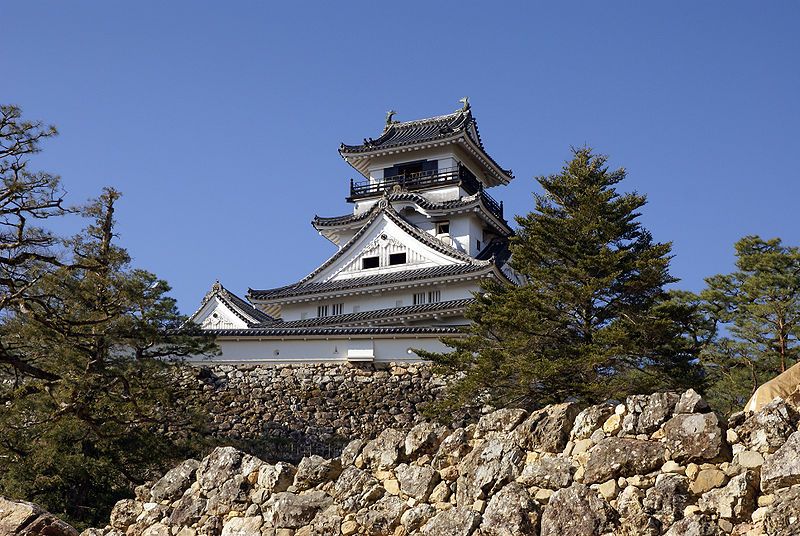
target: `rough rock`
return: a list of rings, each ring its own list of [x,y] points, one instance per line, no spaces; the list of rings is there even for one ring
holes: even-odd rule
[[[795,409],[780,399],[776,399],[762,408],[758,412],[748,415],[741,424],[735,427],[735,431],[743,445],[748,449],[763,453],[773,453],[798,429],[796,427],[800,417]]]
[[[117,502],[110,513],[110,525],[112,528],[124,531],[135,522],[140,513],[142,512],[143,508],[141,503],[131,499],[124,499]]]
[[[470,536],[480,523],[481,519],[481,515],[477,512],[466,508],[457,507],[442,511],[426,522],[420,530],[421,536]]]
[[[439,480],[439,474],[432,468],[428,466],[424,467],[414,465],[402,464],[395,469],[395,474],[400,486],[400,490],[407,495],[414,498],[419,501],[426,501],[430,495],[432,490]]]
[[[614,413],[614,406],[611,404],[599,404],[588,407],[576,415],[570,435],[571,439],[575,440],[588,439],[594,432],[602,427],[604,422]]]
[[[487,505],[480,528],[482,536],[530,536],[538,535],[539,512],[536,504],[530,496],[527,490],[520,483],[510,483],[493,496]]]
[[[680,475],[668,474],[670,475],[660,475],[656,480],[655,485],[647,490],[642,505],[645,513],[654,517],[664,526],[670,526],[677,520],[683,517],[683,512],[688,500],[688,479]]]
[[[319,511],[330,505],[332,501],[331,497],[321,491],[311,491],[299,495],[288,492],[280,492],[273,495],[262,507],[264,521],[270,527],[296,529],[308,524],[312,521]]]
[[[706,401],[693,389],[689,389],[681,395],[674,412],[676,414],[681,414],[702,413],[706,412],[710,409]]]
[[[260,529],[263,523],[263,518],[260,516],[253,516],[251,517],[234,517],[224,523],[221,536],[251,536],[255,534],[260,534]]]
[[[340,455],[341,466],[352,465],[366,443],[363,439],[354,439],[347,444],[343,449]]]
[[[400,524],[401,516],[408,507],[404,501],[397,497],[391,496],[385,496],[365,510],[360,511],[356,516],[356,520],[364,527],[369,527],[370,534],[379,535],[389,535],[394,533],[394,529]]]
[[[680,394],[669,392],[657,393],[647,396],[640,414],[637,419],[636,430],[638,434],[649,434],[657,430],[661,424],[665,422],[674,412],[676,405],[680,399]]]
[[[703,494],[698,503],[700,510],[735,522],[748,520],[756,507],[755,496],[757,485],[757,480],[754,473],[747,471],[732,478],[725,487],[712,490]]]
[[[675,416],[663,426],[665,443],[672,454],[672,458],[679,463],[709,461],[719,458],[726,452],[727,445],[724,440],[724,435],[718,418],[713,412],[703,414],[680,414]]]
[[[614,437],[602,440],[589,451],[589,457],[583,479],[588,484],[604,482],[609,479],[647,473],[660,467],[664,460],[664,447],[659,443],[630,438],[618,438]]]
[[[368,442],[362,449],[361,455],[365,463],[374,470],[382,470],[389,469],[394,466],[401,460],[401,456],[405,449],[405,444],[406,434],[393,428],[389,428],[382,431],[378,437]]]
[[[404,446],[404,453],[407,458],[417,457],[424,454],[433,454],[439,446],[447,433],[447,429],[443,426],[435,423],[424,422],[418,424],[411,428],[405,439]]]
[[[260,467],[257,479],[257,483],[264,491],[266,495],[287,490],[289,486],[293,484],[296,468],[288,463],[280,462],[274,465],[265,464]]]
[[[401,517],[401,523],[407,532],[413,532],[423,525],[437,513],[436,509],[432,506],[426,503],[422,503],[407,510]]]
[[[664,536],[719,536],[723,534],[716,523],[707,515],[697,515],[685,518],[673,524]]]
[[[574,471],[572,461],[568,458],[556,456],[545,456],[532,463],[527,463],[524,467],[518,481],[528,487],[533,486],[555,490],[567,487],[571,484]]]
[[[540,532],[541,536],[575,536],[600,535],[611,530],[614,522],[614,512],[605,500],[601,498],[593,491],[583,484],[574,483],[573,485],[555,492],[551,497],[542,514]]]
[[[298,465],[293,484],[297,491],[301,491],[310,489],[327,480],[335,480],[341,473],[341,464],[340,460],[336,458],[329,460],[317,455],[311,455],[303,458]]]
[[[549,406],[533,412],[530,416],[517,426],[514,432],[514,437],[521,448],[531,451],[539,451],[556,453],[564,450],[576,417],[580,410],[577,404],[571,403],[564,403]]]
[[[457,428],[441,442],[440,446],[432,461],[432,466],[436,469],[441,469],[445,467],[458,464],[465,455],[470,452],[471,448],[469,445],[469,438],[464,428]]]
[[[357,468],[352,466],[347,466],[343,471],[337,480],[331,492],[332,495],[342,507],[348,510],[356,511],[367,506],[379,498],[384,494],[384,489],[374,477],[366,471]]]
[[[795,486],[779,491],[776,495],[775,501],[767,507],[764,516],[764,525],[765,531],[768,536],[797,536],[800,532],[800,486]]]
[[[514,408],[504,408],[482,416],[478,422],[473,435],[475,439],[483,438],[494,432],[507,433],[511,431],[527,417],[528,413],[524,409]]]
[[[0,497],[0,534],[7,535],[18,534],[28,536],[78,536],[77,530],[36,505],[22,501],[13,501]]]
[[[700,495],[714,489],[722,486],[726,483],[727,477],[723,471],[715,467],[711,468],[699,470],[691,482],[690,487],[690,491],[696,495]]]
[[[766,456],[761,469],[761,490],[767,493],[782,488],[791,486],[796,484],[800,484],[800,432],[794,432],[786,441],[783,445],[772,454]]]
[[[186,489],[188,489],[194,480],[195,474],[200,465],[199,461],[193,459],[189,459],[170,470],[160,479],[153,486],[150,494],[153,502],[160,502],[163,500],[167,500],[171,501],[181,496]]]
[[[477,499],[488,497],[507,483],[513,481],[519,474],[520,469],[525,457],[524,452],[520,449],[510,440],[490,439],[473,449],[458,466],[459,472],[457,483],[457,504],[461,506],[467,506],[471,504]]]
[[[192,494],[188,494],[179,500],[173,510],[170,516],[170,524],[175,526],[190,525],[200,519],[206,510],[208,501],[204,498]]]

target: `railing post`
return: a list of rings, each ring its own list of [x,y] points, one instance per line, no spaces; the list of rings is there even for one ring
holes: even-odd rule
[[[504,209],[503,201],[501,199],[500,204],[500,216],[503,217]]]

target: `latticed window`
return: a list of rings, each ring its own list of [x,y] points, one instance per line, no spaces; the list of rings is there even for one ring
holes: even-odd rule
[[[415,293],[413,296],[413,305],[418,305],[426,303],[425,298],[426,300],[426,296],[425,292],[421,292],[419,293]]]
[[[441,301],[441,294],[440,290],[436,290],[432,291],[428,291],[428,303],[435,303]]]
[[[337,303],[332,305],[332,314],[335,315],[339,315],[343,314],[344,304],[342,303]]]
[[[329,307],[326,303],[326,305],[321,305],[317,307],[317,317],[325,317],[329,316]]]

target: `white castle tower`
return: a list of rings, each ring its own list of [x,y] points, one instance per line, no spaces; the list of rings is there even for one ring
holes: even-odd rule
[[[312,223],[319,233],[339,247],[337,252],[299,282],[273,289],[249,289],[246,302],[216,282],[191,320],[215,335],[223,353],[215,361],[240,362],[419,361],[414,350],[447,351],[438,338],[457,335],[467,322],[463,315],[482,279],[491,277],[517,284],[519,279],[507,265],[510,228],[503,214],[503,207],[485,191],[513,180],[512,172],[499,166],[485,150],[467,98],[459,111],[446,115],[405,122],[394,121],[395,112],[389,112],[382,134],[359,145],[340,145],[339,153],[363,178],[351,182],[348,202],[353,204],[353,213],[335,217],[315,217]]]

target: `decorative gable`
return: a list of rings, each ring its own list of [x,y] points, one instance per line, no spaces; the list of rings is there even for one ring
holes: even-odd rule
[[[216,295],[208,301],[194,317],[193,321],[198,324],[204,329],[237,329],[249,327],[248,323],[241,318],[221,300]]]
[[[303,283],[317,283],[396,272],[411,269],[424,268],[456,264],[468,264],[474,262],[473,259],[434,237],[416,229],[406,222],[389,207],[384,205],[383,210],[374,216],[357,235],[316,272],[307,278]]]

